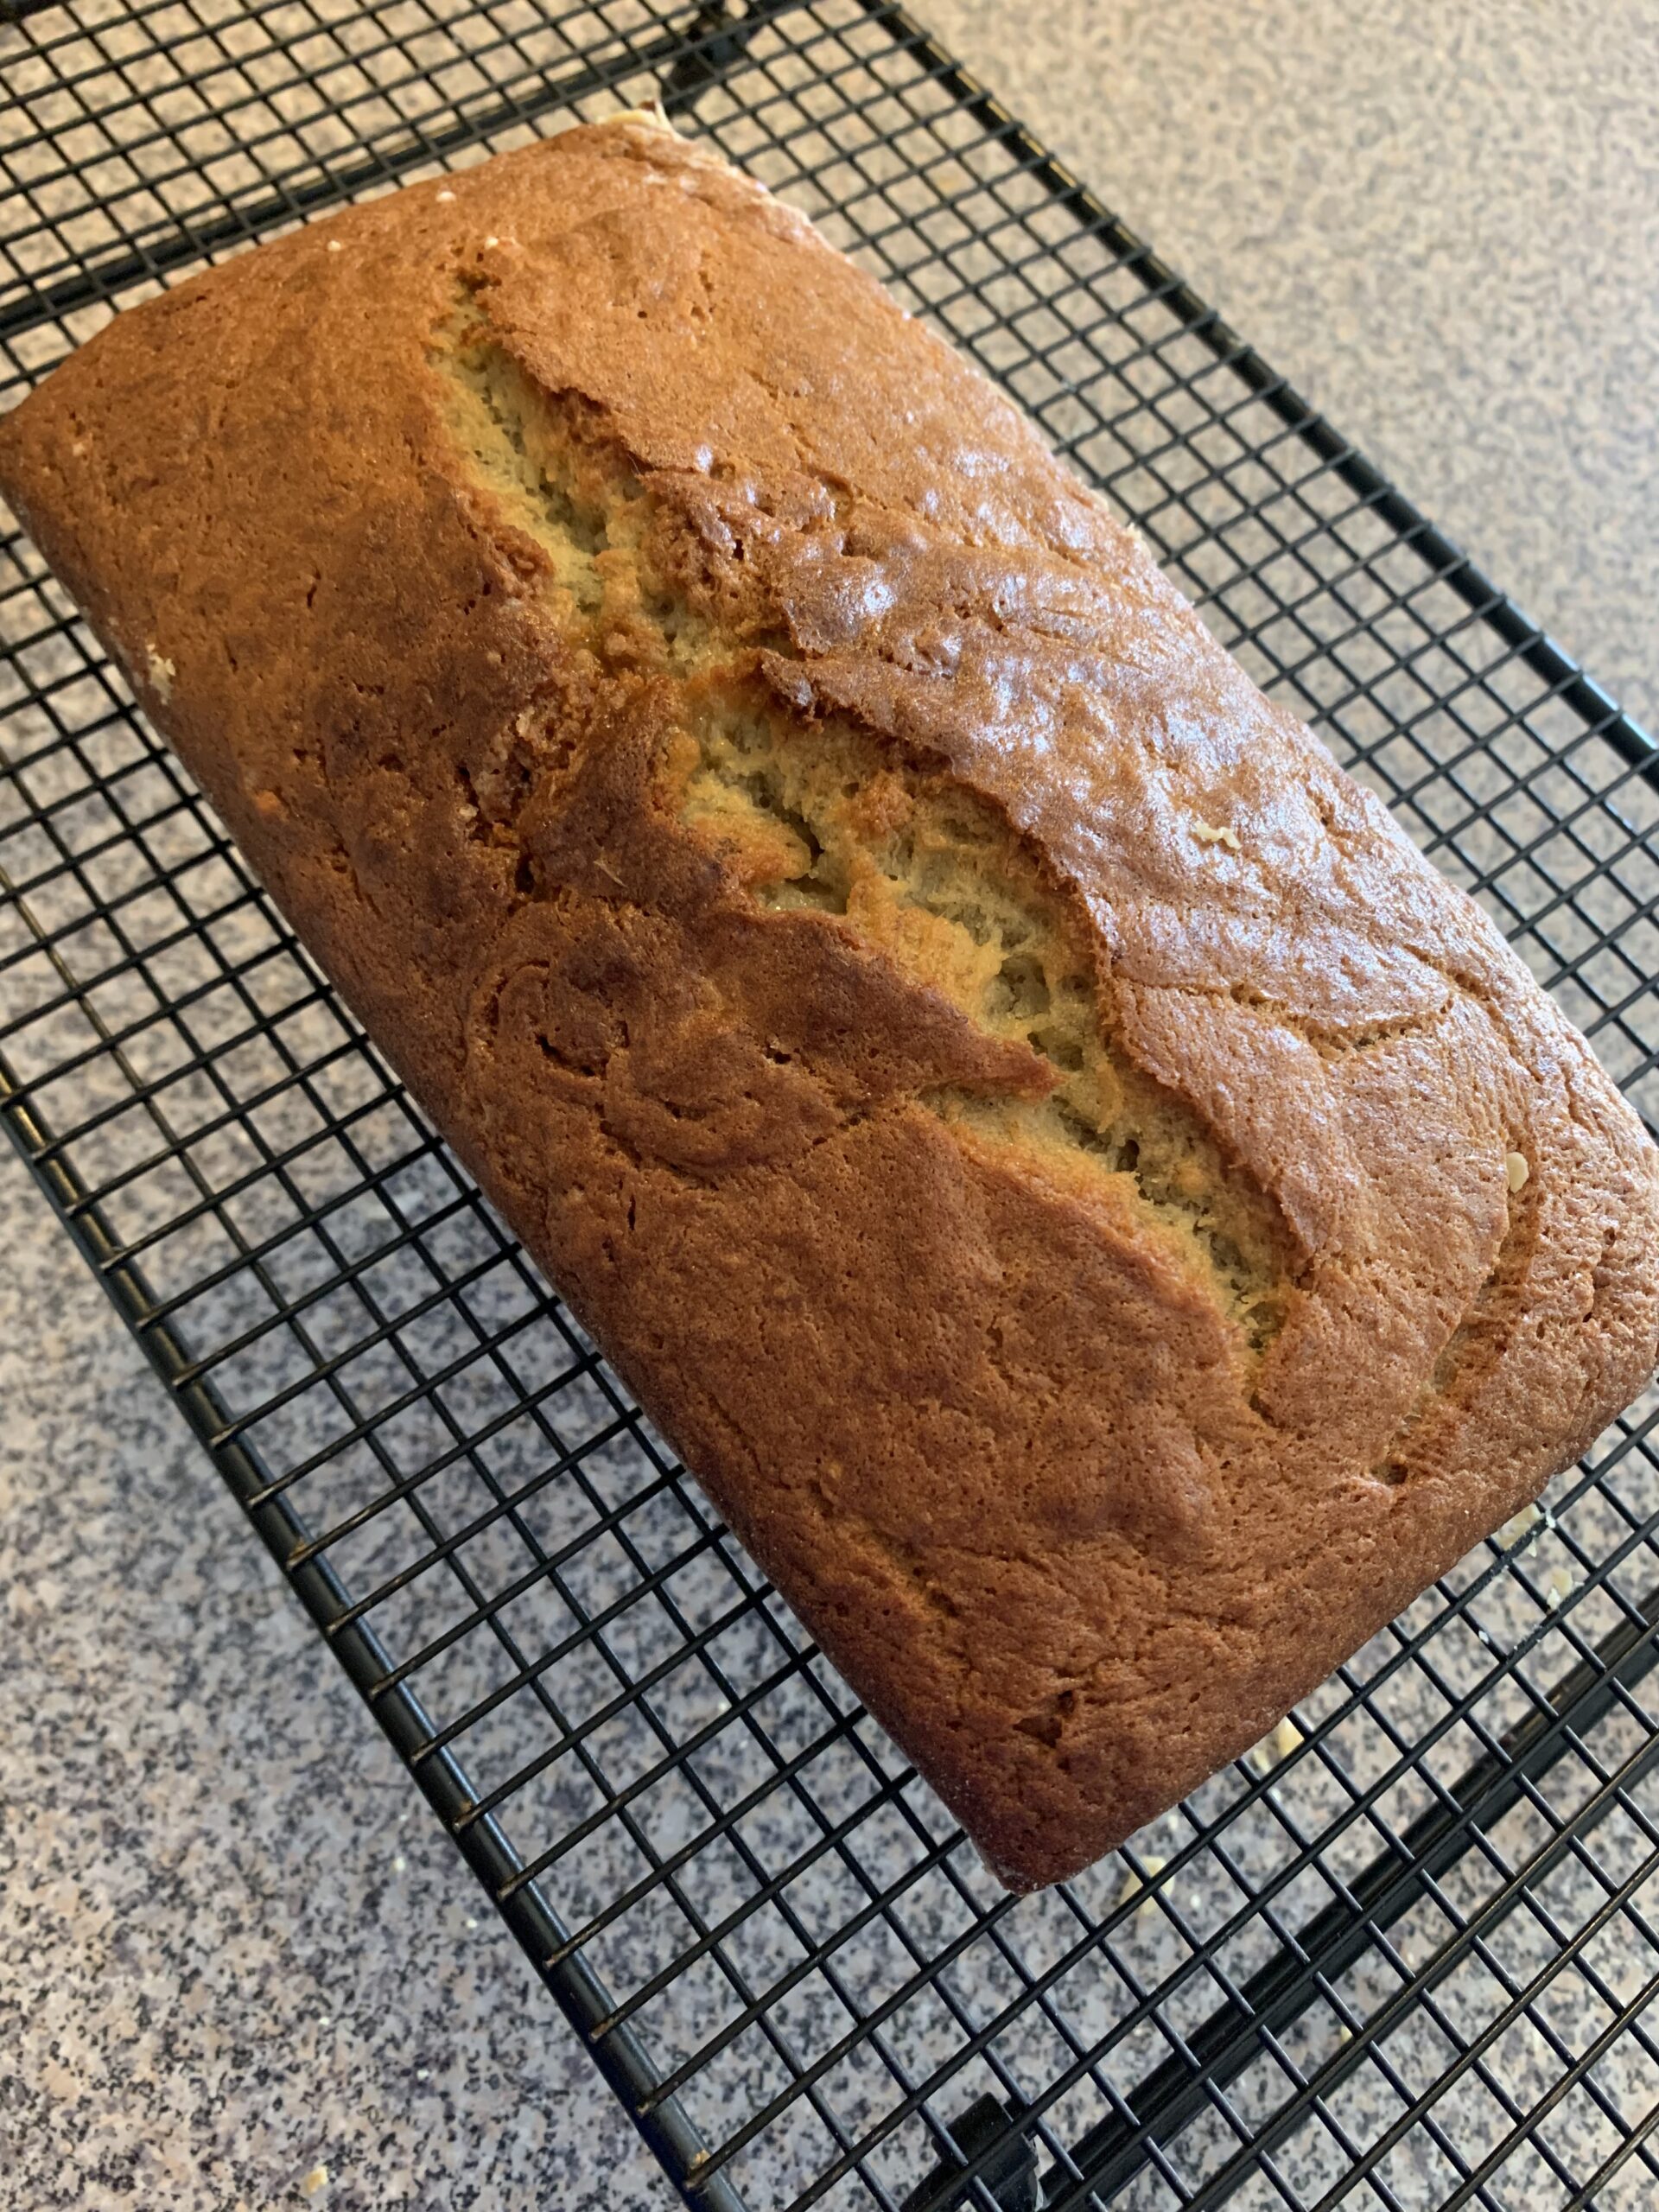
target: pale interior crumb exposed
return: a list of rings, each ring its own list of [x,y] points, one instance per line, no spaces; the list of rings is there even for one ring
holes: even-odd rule
[[[1270,1202],[1227,1162],[1194,1117],[1140,1077],[1104,1024],[1089,951],[1077,921],[975,792],[890,759],[853,727],[834,720],[804,727],[727,672],[720,639],[702,615],[652,572],[647,552],[650,501],[572,435],[569,418],[531,385],[463,306],[435,357],[451,378],[451,426],[483,481],[549,556],[556,619],[599,651],[625,614],[636,643],[683,691],[671,769],[683,819],[763,909],[833,912],[864,944],[956,1005],[992,1038],[1031,1052],[1048,1077],[1048,1094],[993,1099],[959,1086],[926,1094],[921,1102],[973,1144],[1016,1149],[1065,1189],[1135,1208],[1139,1224],[1261,1352],[1281,1323],[1287,1304],[1285,1259]]]

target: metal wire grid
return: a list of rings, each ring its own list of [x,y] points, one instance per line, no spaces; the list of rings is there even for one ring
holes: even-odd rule
[[[1623,1419],[1532,1520],[1486,1545],[1307,1701],[1287,1732],[1075,1885],[1014,1904],[806,1641],[345,1015],[27,544],[5,538],[0,675],[0,1098],[10,1130],[393,1740],[689,2199],[696,2203],[1485,2207],[1650,2204],[1659,2169],[1658,1955],[1649,1912],[1659,1859],[1650,1669],[1659,1610],[1652,1398]],[[671,13],[625,0],[589,7],[174,3],[48,9],[0,40],[0,319],[5,398],[160,280],[344,198],[659,88],[996,373],[1154,543],[1221,633],[1489,907],[1649,1117],[1659,1122],[1659,774],[1650,743],[894,10],[860,0]]]

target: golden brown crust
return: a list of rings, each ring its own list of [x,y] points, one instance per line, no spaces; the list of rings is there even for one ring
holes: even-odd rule
[[[1653,1147],[1588,1051],[1480,915],[1217,646],[1148,558],[985,384],[789,213],[720,163],[641,122],[590,128],[289,237],[119,319],[0,427],[0,480],[296,927],[788,1599],[1011,1884],[1030,1888],[1082,1867],[1254,1740],[1277,1715],[1580,1450],[1651,1371],[1659,1328],[1659,1183]],[[1284,1301],[1256,1349],[1122,1170],[1096,1176],[939,1100],[1040,1100],[1059,1078],[835,914],[767,906],[684,812],[687,703],[727,693],[677,664],[615,543],[560,583],[554,541],[468,458],[451,370],[463,323],[643,505],[642,575],[727,656],[794,741],[846,728],[925,790],[971,794],[1084,938],[1116,1063],[1183,1116],[1274,1222]]]

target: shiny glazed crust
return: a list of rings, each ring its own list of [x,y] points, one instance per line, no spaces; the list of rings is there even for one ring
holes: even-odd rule
[[[1014,1887],[1038,1887],[1086,1866],[1229,1759],[1585,1446],[1651,1372],[1659,1329],[1659,1184],[1653,1147],[1583,1043],[1478,912],[1218,646],[1147,556],[984,381],[758,187],[645,119],[619,119],[348,213],[233,261],[118,319],[0,426],[0,482],[272,892],[384,1049],[807,1625]]]

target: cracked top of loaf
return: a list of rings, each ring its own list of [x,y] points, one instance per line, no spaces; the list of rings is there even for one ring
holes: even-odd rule
[[[1219,647],[1147,554],[985,381],[760,187],[644,118],[621,118],[350,212],[221,266],[116,321],[0,427],[0,481],[289,917],[387,1053],[826,1650],[1014,1886],[1058,1879],[1109,1848],[1235,1753],[1580,1449],[1651,1371],[1659,1328],[1659,1185],[1653,1148],[1586,1047],[1477,910]]]

